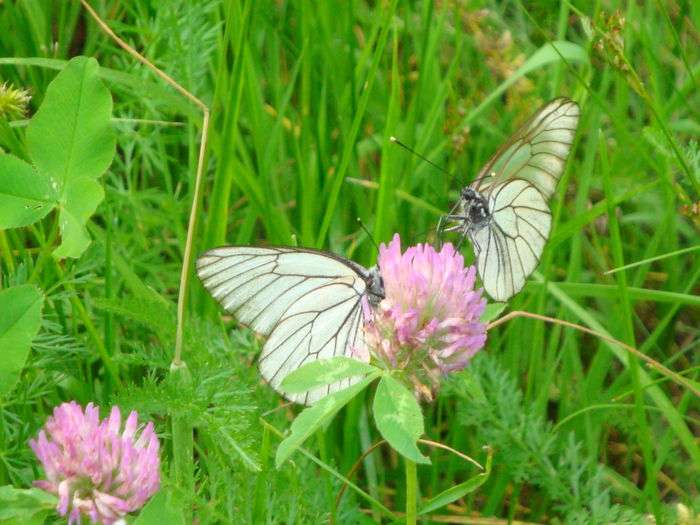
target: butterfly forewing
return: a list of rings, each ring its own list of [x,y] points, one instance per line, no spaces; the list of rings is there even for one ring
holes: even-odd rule
[[[361,302],[366,290],[366,278],[368,271],[359,265],[328,253],[299,248],[275,247],[224,247],[208,251],[197,260],[197,272],[204,285],[221,305],[241,322],[260,333],[269,337],[263,348],[260,364],[262,375],[276,390],[287,374],[310,361],[342,355],[349,356],[365,355],[363,319]],[[301,395],[288,396],[293,401],[310,404],[329,393],[351,385],[349,380]]]
[[[563,172],[566,160],[572,145],[579,116],[579,107],[577,103],[565,98],[559,98],[548,103],[530,118],[499,150],[481,171],[472,187],[483,194],[488,193],[490,187],[513,178],[520,178],[532,183],[547,200],[554,192],[557,183]]]

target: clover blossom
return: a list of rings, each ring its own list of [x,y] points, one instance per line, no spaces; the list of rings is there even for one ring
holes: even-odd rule
[[[34,482],[37,487],[57,495],[59,499],[57,510],[62,516],[68,515],[68,524],[79,523],[83,514],[93,523],[113,524],[130,512],[140,509],[159,488],[160,478],[159,443],[151,421],[138,433],[138,414],[132,410],[123,425],[119,408],[114,405],[109,416],[100,422],[98,408],[90,402],[84,410],[73,400],[56,407],[35,440],[30,440],[30,446],[42,464],[47,479]]]
[[[436,387],[437,375],[465,368],[474,355],[484,346],[486,339],[486,324],[479,320],[486,305],[481,289],[474,290],[476,271],[474,265],[465,269],[463,257],[447,242],[438,253],[431,245],[419,244],[401,253],[400,238],[397,233],[390,244],[380,246],[378,264],[384,284],[385,297],[373,311],[372,318],[366,325],[367,340],[371,353],[390,366],[408,371],[416,387],[425,394],[423,386],[426,378]]]

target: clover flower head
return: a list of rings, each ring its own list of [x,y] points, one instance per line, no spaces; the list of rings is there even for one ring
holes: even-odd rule
[[[401,253],[400,238],[397,233],[390,244],[380,246],[378,264],[384,284],[385,297],[372,313],[372,318],[366,325],[368,345],[373,354],[393,367],[402,368],[418,376],[427,374],[434,384],[438,373],[444,374],[466,367],[474,355],[484,346],[486,339],[486,326],[480,319],[486,305],[481,289],[474,289],[476,270],[473,265],[465,269],[463,257],[447,242],[439,252],[427,244],[418,244]]]
[[[123,425],[119,408],[114,405],[108,418],[99,420],[99,409],[91,403],[83,410],[74,400],[56,407],[36,439],[30,441],[30,445],[43,467],[47,479],[34,482],[37,487],[57,495],[59,499],[57,510],[62,516],[68,516],[68,524],[81,524],[81,517],[86,516],[93,523],[113,524],[130,512],[140,509],[159,488],[160,476],[159,443],[151,421],[139,433],[138,424],[138,414],[132,410]]]

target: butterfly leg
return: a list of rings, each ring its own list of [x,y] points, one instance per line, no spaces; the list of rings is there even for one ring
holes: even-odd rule
[[[459,239],[455,247],[456,251],[459,251],[472,226],[464,217],[460,225],[461,229]],[[458,228],[454,228],[455,230]]]
[[[459,252],[466,236],[464,233],[465,232],[462,232],[456,245],[455,248],[456,251]]]
[[[445,216],[440,216],[440,218],[437,225],[436,232],[436,236],[437,246],[439,250],[442,246],[442,237],[443,233]]]
[[[443,227],[443,231],[447,232],[452,231],[456,231],[463,228],[463,224],[467,219],[467,217],[459,215],[446,215],[441,217],[441,222],[444,218],[445,221],[451,221],[456,223],[448,227]]]
[[[457,201],[447,214],[440,217],[437,228],[438,247],[441,247],[443,243],[443,233],[449,231],[453,231],[459,228],[459,223],[463,223],[466,218],[455,213],[460,209],[461,201]],[[445,223],[450,222],[455,222],[458,224],[447,227]]]
[[[456,231],[460,232],[460,237],[455,248],[459,251],[460,248],[466,235],[466,231],[468,223],[467,217],[460,215],[454,215],[450,214],[441,217],[439,224],[439,232],[440,248],[442,245],[442,234],[445,232],[451,232]],[[453,224],[449,226],[444,226],[447,221],[453,222]]]
[[[440,217],[437,228],[438,243],[438,247],[442,247],[443,235],[446,232],[457,231],[462,229],[467,217],[459,215],[448,214]],[[447,221],[455,223],[449,226],[446,226]]]

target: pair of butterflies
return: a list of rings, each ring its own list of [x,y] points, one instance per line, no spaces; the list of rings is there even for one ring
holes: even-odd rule
[[[197,260],[197,272],[204,285],[221,305],[242,323],[268,337],[259,360],[260,371],[271,386],[279,391],[281,381],[291,372],[311,361],[365,351],[362,306],[364,296],[375,306],[384,296],[382,281],[377,268],[367,269],[356,263],[331,253],[304,248],[239,246],[216,248],[205,253]],[[461,242],[466,236],[473,246],[478,273],[485,291],[496,301],[504,301],[520,291],[538,263],[551,227],[551,217],[548,202],[564,169],[574,138],[579,116],[579,106],[568,98],[558,98],[543,106],[496,152],[472,183],[461,191],[460,198],[448,215],[442,218],[438,227],[439,236],[446,231],[459,232]],[[302,394],[287,396],[292,401],[310,405],[327,394],[350,386],[350,379]]]

